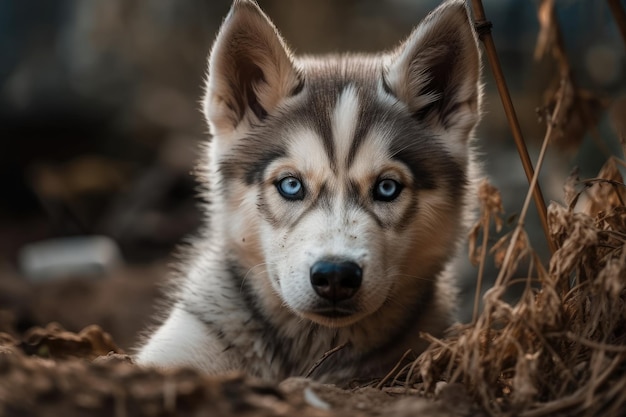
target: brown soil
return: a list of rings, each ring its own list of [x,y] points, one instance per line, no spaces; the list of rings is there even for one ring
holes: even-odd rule
[[[78,334],[66,331],[56,323],[43,328],[33,328],[21,342],[5,333],[0,337],[0,416],[139,416],[204,415],[208,412],[225,416],[341,416],[414,415],[422,413],[431,416],[460,416],[477,415],[460,385],[448,386],[439,391],[438,399],[428,399],[397,389],[390,388],[383,390],[368,387],[346,390],[300,378],[288,379],[277,386],[258,381],[237,373],[211,377],[186,369],[170,372],[139,368],[116,346],[111,337],[96,325],[89,326]]]
[[[425,398],[412,390],[396,387],[381,388],[363,387],[346,390],[300,378],[291,378],[279,384],[270,384],[238,374],[232,374],[210,377],[191,370],[167,372],[138,368],[128,355],[153,307],[158,285],[167,270],[162,264],[149,267],[123,269],[109,277],[94,279],[78,278],[33,284],[5,270],[0,281],[0,332],[0,416],[179,416],[210,415],[235,416],[373,416],[384,415],[405,416],[421,414],[432,416],[461,416],[478,415],[461,385],[440,386],[436,396]],[[30,324],[39,325],[23,331]]]

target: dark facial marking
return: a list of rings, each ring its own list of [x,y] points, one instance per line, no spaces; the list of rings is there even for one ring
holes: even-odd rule
[[[300,78],[299,82],[291,92],[291,94],[290,94],[292,97],[297,95],[303,90],[305,85],[305,81],[303,77],[301,75]]]
[[[253,131],[249,137],[243,138],[240,141],[219,163],[219,169],[226,180],[238,178],[244,181],[248,185],[258,184],[263,181],[266,168],[275,160],[286,155],[286,150],[284,145],[280,141],[270,140],[262,134],[255,135]],[[273,117],[268,116],[269,120]]]
[[[375,104],[372,99],[365,99],[361,100],[361,105],[358,117],[355,133],[345,162],[348,167],[352,164],[360,146],[363,142],[367,134],[371,129],[375,122],[378,116],[385,112],[385,109]]]
[[[289,228],[291,229],[295,228],[300,221],[309,213],[315,208],[322,206],[326,211],[330,211],[330,197],[328,189],[326,184],[324,182],[321,187],[315,199],[309,203],[307,207],[300,213],[296,219],[289,224]]]
[[[366,202],[362,196],[360,188],[358,183],[354,181],[349,181],[347,185],[347,192],[346,196],[347,200],[347,203],[353,205],[351,206],[359,207],[366,204]]]
[[[396,223],[394,229],[399,232],[405,229],[407,224],[413,219],[419,208],[419,195],[415,194],[412,194],[410,203],[407,207],[402,214],[400,218]]]
[[[281,221],[281,219],[277,217],[274,213],[270,208],[265,199],[264,191],[258,194],[257,203],[257,208],[265,220],[273,226],[275,227],[279,225]],[[268,192],[277,192],[273,186]]]
[[[336,167],[335,156],[336,152],[332,132],[330,112],[332,108],[331,104],[336,96],[336,92],[330,94],[323,86],[316,84],[309,87],[308,92],[308,99],[305,106],[301,108],[293,115],[294,119],[313,129],[318,135],[322,139],[322,143],[328,157],[332,170],[336,172]]]
[[[441,140],[420,127],[417,121],[411,118],[405,118],[397,126],[397,135],[390,145],[390,150],[392,157],[406,165],[412,173],[415,189],[435,189],[441,187],[454,191],[454,189],[460,193],[452,192],[453,197],[457,197],[464,189],[468,179],[463,168],[450,154],[441,143]]]

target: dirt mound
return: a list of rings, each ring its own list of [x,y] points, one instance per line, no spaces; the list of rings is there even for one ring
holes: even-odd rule
[[[293,416],[312,417],[349,415],[359,417],[382,415],[410,416],[419,413],[442,417],[477,415],[471,406],[471,402],[460,385],[447,387],[440,391],[438,400],[424,398],[402,389],[389,388],[382,390],[368,387],[345,390],[329,385],[320,384],[301,378],[288,379],[278,386],[265,383],[237,373],[214,377],[204,375],[192,370],[184,369],[168,372],[140,368],[116,346],[109,335],[97,326],[89,326],[78,334],[67,331],[57,324],[52,324],[44,328],[35,328],[27,332],[23,340],[17,340],[7,333],[0,333],[0,415],[9,417],[44,416],[180,416],[209,415],[232,416]]]

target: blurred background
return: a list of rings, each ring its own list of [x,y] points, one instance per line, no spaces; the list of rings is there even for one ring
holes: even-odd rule
[[[138,330],[150,323],[159,283],[163,282],[176,247],[198,230],[201,219],[192,172],[199,143],[208,139],[199,106],[207,55],[220,23],[230,8],[229,0],[9,0],[0,2],[0,238],[0,331],[18,332],[54,320],[75,331],[92,322],[102,325],[126,349],[134,344]],[[555,9],[576,84],[589,93],[591,106],[596,110],[590,135],[583,133],[551,148],[540,180],[547,200],[561,200],[562,185],[572,167],[580,166],[582,178],[594,177],[610,153],[621,155],[620,146],[605,110],[626,93],[625,46],[605,1],[557,0]],[[439,0],[258,0],[297,54],[345,51],[377,51],[395,46],[427,12],[436,6]],[[488,0],[483,1],[503,67],[533,162],[546,128],[536,111],[547,103],[548,92],[555,87],[556,63],[548,56],[538,60],[533,56],[539,34],[538,1]],[[502,191],[507,218],[519,212],[528,186],[485,57],[485,116],[478,132],[478,145],[487,174]],[[468,265],[464,266],[462,315],[466,321],[471,311],[476,272]],[[548,260],[545,241],[534,210],[527,222],[533,246]]]

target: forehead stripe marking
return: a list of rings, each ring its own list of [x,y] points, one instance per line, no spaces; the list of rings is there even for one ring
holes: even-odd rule
[[[359,98],[356,89],[353,85],[348,85],[342,91],[336,103],[332,117],[332,132],[334,141],[336,145],[336,163],[338,167],[347,165],[349,158],[349,154],[359,119],[360,107]]]
[[[346,162],[347,166],[352,165],[360,146],[364,142],[365,136],[369,133],[372,128],[374,119],[374,114],[375,112],[370,109],[368,111],[364,110],[360,112],[356,129],[352,143],[349,151],[347,157]]]

